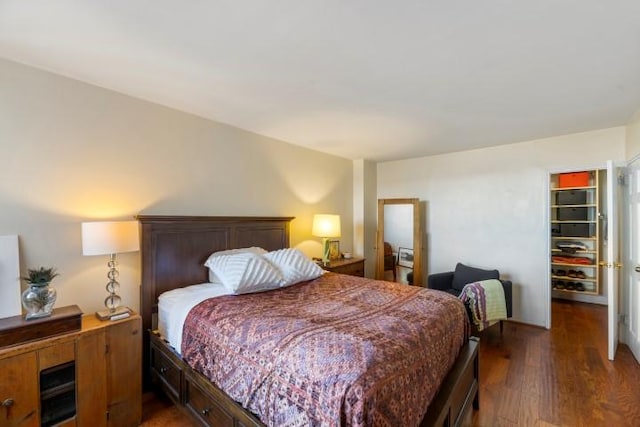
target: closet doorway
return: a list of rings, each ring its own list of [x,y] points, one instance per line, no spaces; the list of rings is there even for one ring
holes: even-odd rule
[[[588,303],[606,305],[608,313],[607,345],[609,360],[614,359],[618,341],[618,321],[619,317],[618,298],[620,265],[619,248],[619,180],[620,168],[615,167],[612,161],[608,161],[606,168],[554,172],[549,174],[549,230],[550,277],[549,284],[550,294],[548,310],[548,327],[552,326],[551,311],[551,298]]]
[[[423,258],[422,247],[422,221],[420,213],[420,201],[416,198],[400,198],[396,199],[378,199],[378,206],[376,255],[376,279],[383,280],[387,278],[385,274],[392,267],[396,282],[406,282],[407,272],[412,272],[412,285],[422,286],[422,262]],[[385,242],[389,253],[385,256]]]

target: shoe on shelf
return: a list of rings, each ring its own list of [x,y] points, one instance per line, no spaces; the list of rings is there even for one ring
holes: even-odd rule
[[[567,274],[569,278],[570,277],[573,278],[577,278],[577,272],[574,270],[569,270]]]
[[[562,281],[557,281],[556,284],[556,289],[560,290],[564,290],[565,288],[565,283]]]
[[[575,290],[575,286],[574,282],[568,282],[566,286],[566,289],[569,290]]]
[[[582,271],[576,271],[576,278],[582,279],[586,279],[586,276],[584,272]]]
[[[576,284],[575,282],[575,287],[576,291],[580,291],[581,292],[585,291],[585,288],[583,284],[578,282]]]
[[[556,270],[558,271],[556,272],[558,276],[566,276],[566,271],[562,269],[558,269],[560,270]]]

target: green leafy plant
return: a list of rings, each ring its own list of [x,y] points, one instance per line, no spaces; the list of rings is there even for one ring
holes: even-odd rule
[[[27,275],[20,278],[30,284],[37,285],[45,285],[52,281],[55,277],[59,275],[54,267],[47,268],[43,267],[38,268],[40,269],[27,269]]]

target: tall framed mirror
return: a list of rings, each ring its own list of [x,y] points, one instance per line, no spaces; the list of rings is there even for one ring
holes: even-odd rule
[[[401,282],[404,275],[399,273],[401,269],[413,271],[413,285],[422,286],[422,271],[423,267],[422,244],[422,222],[420,212],[420,201],[416,198],[400,198],[396,199],[378,199],[376,256],[376,279],[383,280],[391,280],[390,271],[394,281]]]

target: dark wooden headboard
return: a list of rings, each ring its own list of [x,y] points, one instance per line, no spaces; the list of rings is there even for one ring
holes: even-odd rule
[[[166,291],[193,284],[202,283],[208,281],[208,272],[204,264],[209,255],[215,251],[254,246],[258,246],[270,251],[290,247],[289,225],[293,217],[218,217],[196,216],[163,216],[139,215],[141,238],[141,276],[140,313],[142,317],[144,336],[143,347],[144,365],[148,365],[149,345],[148,331],[155,326],[152,319],[157,311],[158,296]],[[145,368],[145,384],[148,384],[148,376]]]

